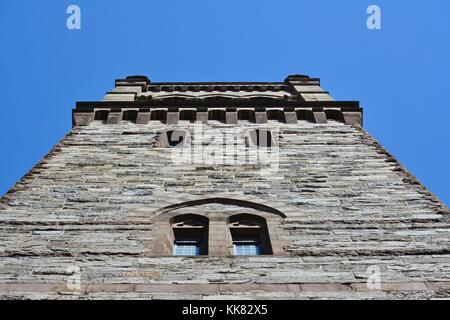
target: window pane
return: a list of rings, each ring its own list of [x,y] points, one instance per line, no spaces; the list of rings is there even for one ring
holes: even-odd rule
[[[255,241],[234,241],[234,249],[235,255],[240,256],[255,256],[260,255],[260,248],[259,244]]]
[[[176,241],[174,245],[174,255],[177,256],[199,256],[200,254],[200,243],[197,241]]]

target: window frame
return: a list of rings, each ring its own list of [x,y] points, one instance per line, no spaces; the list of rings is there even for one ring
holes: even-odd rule
[[[199,249],[197,254],[191,256],[204,256],[208,255],[209,219],[200,215],[188,214],[173,217],[171,220],[170,227],[171,231],[170,236],[172,240],[172,248],[171,252],[172,256],[182,256],[176,254],[177,243],[187,242],[196,243]]]
[[[264,255],[273,255],[273,253],[269,231],[267,227],[267,223],[265,218],[260,216],[249,214],[236,214],[228,218],[228,230],[232,251],[229,253],[235,256],[243,256],[236,253],[236,242],[242,242],[254,240],[253,241],[258,248],[258,252],[257,256]],[[252,254],[249,256],[256,256]]]

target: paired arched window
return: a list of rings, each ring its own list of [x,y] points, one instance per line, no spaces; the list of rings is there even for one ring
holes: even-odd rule
[[[281,211],[264,204],[239,199],[219,198],[207,198],[171,204],[156,211],[152,226],[153,239],[151,243],[151,256],[212,256],[216,257],[231,256],[286,255],[285,247],[287,243],[285,239],[288,235],[287,229],[282,227],[283,221],[286,217]]]
[[[227,224],[223,226],[228,230],[224,230],[229,236],[230,241],[221,243],[225,247],[232,248],[230,255],[244,256],[271,255],[272,251],[266,222],[264,218],[255,215],[243,214],[239,214],[227,218]],[[214,239],[218,230],[213,233],[209,234],[209,222],[208,218],[202,216],[190,214],[177,216],[172,219],[171,227],[173,238],[173,256],[195,256],[208,255],[208,244],[210,236],[213,242],[217,243],[218,239]]]

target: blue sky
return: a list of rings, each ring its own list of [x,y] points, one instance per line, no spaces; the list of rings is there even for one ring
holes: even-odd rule
[[[339,100],[360,100],[365,110],[365,128],[446,204],[450,204],[450,103],[448,98],[450,85],[450,0],[409,1],[403,0],[289,1],[241,0],[119,1],[105,0],[65,1],[44,0],[40,1],[2,0],[0,4],[0,66],[1,120],[0,194],[4,193],[58,142],[71,129],[71,111],[76,101],[100,99],[113,85],[114,79],[136,74],[145,74],[155,81],[281,81],[289,74],[300,73],[321,78],[323,87]],[[67,30],[66,25],[66,8],[72,3],[81,6],[82,30]],[[366,10],[369,4],[379,5],[382,11],[382,30],[369,30],[366,26]]]

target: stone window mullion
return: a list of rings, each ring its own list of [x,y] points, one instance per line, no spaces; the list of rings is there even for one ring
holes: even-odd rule
[[[225,216],[224,218],[216,217],[218,218],[211,218],[209,226],[209,246],[208,250],[210,256],[226,256],[231,254],[231,250],[228,245],[230,241],[229,242],[228,228]]]

